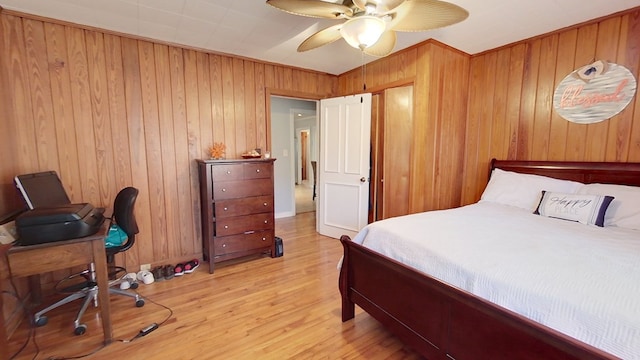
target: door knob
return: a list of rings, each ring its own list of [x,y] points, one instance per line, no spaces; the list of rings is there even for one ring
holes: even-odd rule
[[[360,182],[364,182],[362,183],[366,182],[366,178],[365,177],[361,177],[360,180]]]

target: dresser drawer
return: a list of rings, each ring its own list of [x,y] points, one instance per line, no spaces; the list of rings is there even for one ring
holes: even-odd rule
[[[215,182],[213,185],[213,200],[220,200],[267,195],[273,195],[273,183],[268,179],[254,179],[250,180],[245,180],[225,182]]]
[[[270,230],[274,228],[274,216],[272,212],[265,213],[241,216],[217,219],[215,225],[215,236],[224,236],[236,234],[249,233],[261,230]]]
[[[256,249],[271,247],[273,243],[273,236],[271,231],[260,231],[249,234],[243,234],[227,236],[217,237],[214,238],[214,252],[216,257],[219,256],[238,252],[255,250]]]
[[[217,219],[228,217],[253,214],[269,212],[273,211],[273,195],[268,195],[266,196],[262,196],[245,198],[216,201],[214,208],[214,217]]]
[[[272,171],[273,167],[270,163],[249,163],[244,165],[244,179],[257,179],[261,178],[270,179],[272,175]]]
[[[244,171],[243,164],[221,164],[219,165],[212,166],[211,172],[212,176],[212,179],[214,182],[223,181],[240,180],[244,178]]]

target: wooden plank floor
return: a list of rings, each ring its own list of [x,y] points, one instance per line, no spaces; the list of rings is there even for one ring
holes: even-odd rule
[[[136,308],[131,298],[112,296],[112,309],[115,339],[128,341],[142,328],[154,322],[160,323],[172,313],[170,318],[152,333],[128,343],[117,341],[99,350],[87,358],[96,359],[375,359],[420,359],[419,355],[406,347],[372,318],[357,307],[355,319],[342,324],[339,293],[337,264],[343,251],[338,240],[318,235],[315,231],[315,212],[276,220],[276,233],[284,241],[284,256],[279,258],[260,257],[238,262],[217,265],[215,273],[209,274],[205,263],[193,273],[148,285],[140,285],[138,292],[148,300],[143,308]],[[88,327],[87,334],[74,336],[72,321],[79,304],[73,303],[51,312],[48,324],[35,329],[35,337],[39,352],[36,359],[79,356],[100,349],[102,342],[102,332],[98,312],[92,307],[85,315],[84,320]],[[30,328],[24,323],[11,337],[11,353],[17,351],[28,337]],[[38,350],[32,340],[15,359],[32,359]]]

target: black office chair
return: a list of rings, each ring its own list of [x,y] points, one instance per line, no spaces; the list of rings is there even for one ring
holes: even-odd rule
[[[111,222],[115,222],[127,235],[127,239],[124,244],[106,249],[108,267],[110,276],[109,287],[108,291],[112,294],[134,297],[136,307],[144,307],[144,301],[137,293],[119,289],[119,286],[124,281],[125,269],[115,266],[115,254],[125,251],[132,247],[135,241],[135,235],[139,232],[134,214],[134,208],[138,193],[138,189],[131,187],[126,187],[119,192],[115,198]],[[34,319],[35,326],[43,326],[49,321],[44,314],[67,303],[84,298],[82,305],[74,321],[74,334],[79,335],[86,333],[87,326],[80,321],[89,304],[93,301],[94,306],[98,306],[97,299],[98,289],[95,276],[95,266],[92,262],[87,270],[70,276],[63,281],[79,277],[85,278],[81,283],[70,288],[78,290],[35,314]],[[123,274],[119,277],[114,276],[121,273]]]
[[[119,225],[122,230],[127,234],[127,241],[123,244],[119,246],[111,247],[106,248],[107,259],[107,263],[110,268],[111,272],[115,266],[115,255],[118,253],[123,252],[131,248],[134,244],[135,240],[135,236],[139,231],[134,213],[135,202],[139,192],[135,187],[126,187],[119,192],[115,199],[111,221]]]
[[[317,162],[315,161],[311,161],[312,168],[313,174],[313,189],[312,200],[315,201],[316,195],[316,191],[317,173]]]

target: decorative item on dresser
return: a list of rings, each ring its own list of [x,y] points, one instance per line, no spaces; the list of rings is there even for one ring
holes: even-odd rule
[[[201,207],[201,220],[204,258],[209,262],[209,272],[213,273],[215,263],[254,254],[265,253],[275,257],[274,200],[273,162],[277,159],[246,159],[244,160],[198,160]]]

